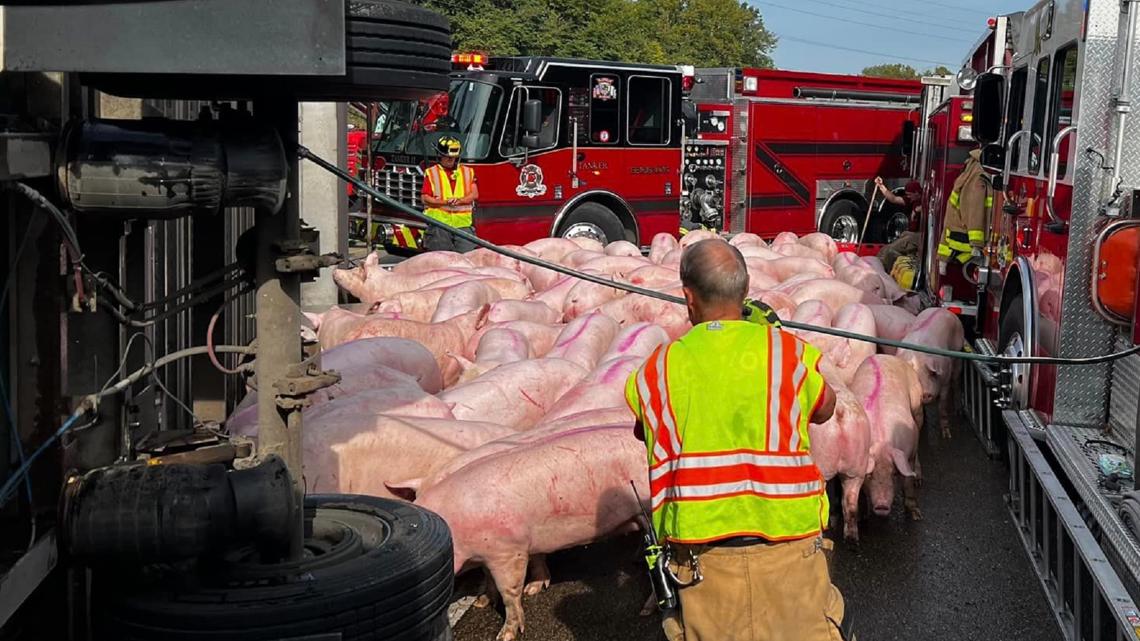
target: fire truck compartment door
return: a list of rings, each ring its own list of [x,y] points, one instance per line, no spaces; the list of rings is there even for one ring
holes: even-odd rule
[[[1111,225],[1102,232],[1095,251],[1092,290],[1095,305],[1102,315],[1116,323],[1130,324],[1136,303],[1138,266],[1140,258],[1140,221],[1130,220]]]

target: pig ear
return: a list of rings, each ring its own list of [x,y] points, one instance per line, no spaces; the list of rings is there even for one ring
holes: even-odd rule
[[[363,264],[367,266],[374,266],[379,264],[379,253],[375,251],[368,254],[365,259]]]
[[[902,475],[908,477],[913,477],[916,475],[909,461],[904,453],[900,450],[896,448],[891,448],[891,455],[895,465],[895,466]]]
[[[869,456],[867,462],[866,471],[865,475],[869,475],[873,473],[875,465],[875,456]]]
[[[401,499],[411,502],[414,502],[421,487],[423,478],[416,478],[392,483],[384,482],[384,486],[394,495]]]
[[[460,365],[461,369],[465,371],[470,369],[470,368],[474,367],[474,363],[463,356],[449,351],[445,353],[447,356],[452,358]]]

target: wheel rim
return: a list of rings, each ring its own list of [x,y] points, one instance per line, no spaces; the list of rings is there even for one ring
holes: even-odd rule
[[[900,212],[898,212],[889,219],[887,226],[885,239],[887,243],[897,240],[902,234],[908,230],[909,226],[909,216]]]
[[[1021,409],[1027,406],[1029,393],[1030,371],[1030,365],[1026,363],[1017,363],[1010,366],[1010,399],[1014,409]],[[1003,352],[1004,356],[1022,357],[1027,355],[1024,341],[1020,333],[1014,332],[1009,337]]]
[[[838,241],[850,243],[856,243],[859,239],[860,228],[858,220],[853,216],[849,214],[844,214],[835,218],[832,223],[829,234],[832,238]]]
[[[295,561],[263,563],[253,548],[245,547],[230,550],[224,557],[225,565],[218,574],[214,575],[218,585],[224,586],[277,584],[295,581],[296,577],[321,568],[347,564],[385,542],[391,533],[387,524],[379,520],[374,520],[374,526],[379,531],[366,536],[361,535],[359,524],[361,517],[352,511],[319,508],[312,521],[311,532],[305,539],[301,558]]]
[[[608,244],[608,240],[604,231],[596,224],[585,222],[579,222],[569,225],[562,234],[562,238],[589,238],[598,241],[604,245]]]

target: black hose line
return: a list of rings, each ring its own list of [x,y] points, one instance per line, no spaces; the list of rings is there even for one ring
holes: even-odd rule
[[[684,305],[684,299],[634,285],[580,272],[564,266],[498,246],[464,230],[452,227],[434,219],[417,210],[397,201],[313,153],[301,144],[295,147],[297,157],[305,159],[351,184],[358,190],[371,196],[381,203],[428,225],[440,229],[471,242],[476,245],[523,262],[586,281],[669,302]],[[788,328],[803,330],[938,356],[970,361],[999,364],[1076,365],[1094,365],[1116,360],[1140,353],[1140,345],[1118,352],[1090,357],[1071,358],[1028,356],[991,356],[968,352],[936,348],[889,339],[868,336],[833,328],[816,326],[781,319],[781,325]]]

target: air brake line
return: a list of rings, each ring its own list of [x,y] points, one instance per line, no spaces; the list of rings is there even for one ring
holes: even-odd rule
[[[397,201],[313,153],[302,145],[296,145],[297,156],[306,159],[389,207],[424,223],[450,233],[496,253],[562,274],[597,284],[681,305],[686,304],[683,298],[585,273],[496,245],[464,230],[453,227],[432,218],[417,210]],[[869,336],[829,327],[822,327],[780,319],[783,327],[809,331],[896,348],[956,359],[1003,365],[1020,364],[1053,365],[1060,366],[1101,364],[1140,353],[1140,345],[1121,351],[1098,356],[1071,358],[1028,356],[998,356],[936,348],[889,339]]]

